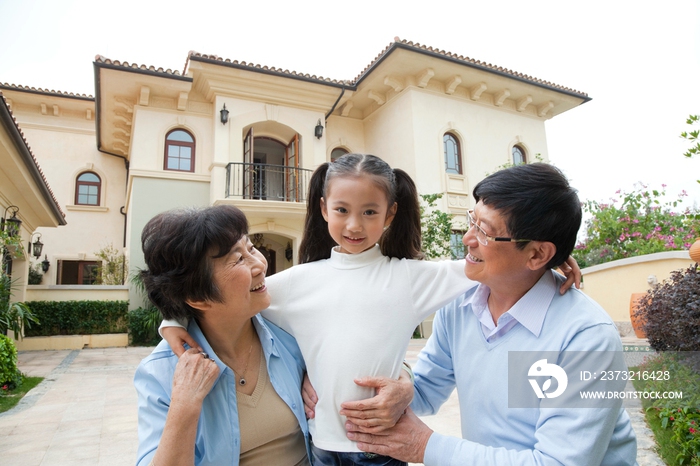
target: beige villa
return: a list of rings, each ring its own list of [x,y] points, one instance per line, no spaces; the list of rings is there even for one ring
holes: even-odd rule
[[[12,272],[26,283],[27,265],[49,261],[41,285],[29,285],[21,294],[23,299],[95,299],[100,296],[120,296],[138,305],[138,297],[127,286],[92,285],[98,251],[110,245],[126,255],[132,271],[143,266],[139,235],[143,226],[154,214],[174,207],[234,204],[247,214],[254,240],[269,258],[272,273],[296,264],[305,211],[305,197],[310,173],[320,164],[347,152],[371,153],[410,173],[422,193],[442,193],[438,208],[455,215],[456,224],[464,223],[466,210],[474,204],[469,192],[477,182],[503,164],[548,159],[545,121],[589,101],[587,94],[463,56],[395,38],[356,78],[343,81],[193,52],[188,53],[183,72],[134,64],[97,56],[94,62],[95,97],[0,83],[3,108],[13,123],[3,123],[0,151],[0,208],[17,205],[25,245],[40,232],[45,251],[40,258],[15,259]],[[19,167],[31,159],[37,162],[35,170]]]

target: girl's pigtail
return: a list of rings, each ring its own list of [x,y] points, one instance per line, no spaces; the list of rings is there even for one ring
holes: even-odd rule
[[[385,256],[410,259],[424,259],[421,244],[421,215],[417,189],[411,177],[404,171],[400,169],[394,169],[396,188],[396,194],[397,212],[389,228],[385,231],[380,240],[381,251]]]
[[[330,258],[331,250],[336,244],[330,235],[327,224],[321,212],[321,198],[323,197],[325,180],[329,165],[328,161],[318,167],[313,173],[309,183],[309,189],[307,199],[307,210],[303,237],[299,249],[299,263],[301,264]]]

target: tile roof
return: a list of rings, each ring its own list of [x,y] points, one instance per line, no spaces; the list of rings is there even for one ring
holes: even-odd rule
[[[436,48],[405,40],[395,37],[393,42],[386,46],[365,69],[352,80],[339,80],[301,73],[294,71],[241,61],[222,58],[216,55],[203,54],[193,51],[189,52],[183,73],[185,74],[191,58],[198,58],[208,61],[220,62],[242,68],[247,68],[253,71],[260,71],[293,77],[299,77],[326,83],[341,84],[356,86],[376,65],[397,48],[408,49],[446,59],[468,66],[499,74],[538,85],[587,98],[589,94],[505,68],[468,57]]]
[[[12,119],[17,130],[23,141],[37,171],[44,183],[58,211],[65,220],[65,215],[52,190],[30,146],[12,111],[7,103],[6,97],[0,90],[0,99],[2,100],[2,104],[7,108],[9,114]]]
[[[52,95],[64,97],[69,97],[82,99],[87,100],[94,100],[94,96],[90,95],[73,93],[32,87],[12,84],[4,83],[0,83],[0,89],[16,90],[18,91],[35,93]]]
[[[499,66],[473,59],[469,57],[450,52],[436,48],[405,40],[395,37],[393,42],[388,45],[353,81],[353,85],[358,82],[379,62],[393,50],[398,47],[409,49],[431,54],[435,56],[448,58],[462,64],[501,74],[555,89],[588,97],[587,94],[579,91],[521,73]]]
[[[373,68],[393,51],[398,48],[403,48],[445,59],[467,66],[502,75],[544,87],[576,95],[587,99],[588,95],[586,93],[499,66],[447,51],[394,37],[394,41],[378,54],[372,62],[368,65],[352,80],[339,80],[270,66],[223,58],[213,54],[204,54],[194,51],[189,51],[182,74],[177,70],[166,69],[112,60],[100,55],[95,56],[95,62],[112,66],[139,71],[168,75],[180,78],[186,77],[191,59],[226,65],[249,70],[314,81],[321,83],[350,86],[356,86]]]
[[[114,66],[115,67],[120,67],[137,71],[142,71],[173,76],[181,78],[185,76],[179,70],[165,69],[161,67],[157,68],[153,66],[139,65],[135,63],[124,62],[117,60],[112,60],[101,55],[95,55],[95,63]]]
[[[185,69],[183,73],[186,73],[190,59],[194,58],[198,58],[209,61],[215,61],[243,68],[248,68],[252,71],[263,71],[271,73],[307,79],[326,83],[341,84],[348,83],[344,80],[337,80],[309,74],[273,67],[241,61],[228,59],[224,59],[216,55],[201,54],[195,51],[190,51],[185,65]]]

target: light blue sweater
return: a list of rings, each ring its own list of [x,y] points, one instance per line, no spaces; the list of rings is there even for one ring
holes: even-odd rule
[[[570,407],[538,408],[508,408],[508,359],[510,351],[593,351],[622,352],[621,342],[613,323],[603,309],[580,291],[572,289],[562,296],[558,292],[559,280],[554,273],[548,271],[521,301],[531,293],[537,293],[539,304],[543,293],[551,295],[549,306],[539,310],[534,306],[524,312],[545,313],[540,332],[529,330],[519,322],[502,337],[487,342],[469,301],[477,289],[472,289],[439,311],[434,320],[433,332],[414,369],[416,390],[412,408],[419,415],[435,414],[456,386],[459,397],[463,440],[433,433],[427,445],[424,461],[426,466],[465,465],[627,465],[636,463],[636,439],[627,414],[618,399],[611,408],[574,408]],[[510,383],[511,389],[532,390],[524,379],[520,385]]]

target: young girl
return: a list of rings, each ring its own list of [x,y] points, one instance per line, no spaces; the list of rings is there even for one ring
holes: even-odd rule
[[[465,277],[464,261],[422,261],[421,245],[420,210],[415,184],[403,170],[393,168],[373,155],[347,154],[333,162],[320,165],[311,178],[304,235],[300,248],[301,264],[267,278],[266,282],[271,298],[271,306],[261,314],[294,336],[297,340],[306,363],[309,378],[318,396],[314,419],[309,420],[316,465],[336,464],[349,460],[359,464],[406,464],[389,458],[374,458],[361,452],[346,436],[343,417],[339,415],[341,402],[374,397],[374,389],[355,385],[354,379],[367,376],[399,377],[407,345],[416,326],[431,314],[476,284]],[[165,321],[161,326],[163,335],[174,349],[191,340],[183,328],[167,327],[178,323]]]

